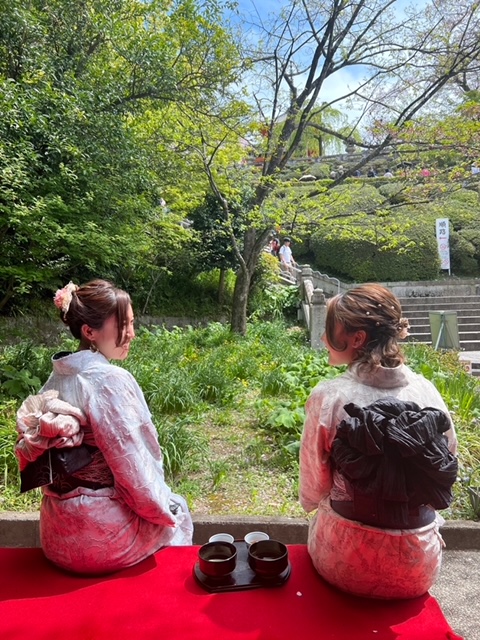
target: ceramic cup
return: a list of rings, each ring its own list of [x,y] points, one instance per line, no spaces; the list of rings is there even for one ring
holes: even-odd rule
[[[244,540],[248,547],[252,544],[261,540],[267,540],[269,539],[269,535],[267,533],[259,531],[254,531],[247,533],[244,538]]]
[[[225,533],[218,533],[213,535],[209,538],[209,542],[227,542],[232,543],[234,542],[234,538],[231,534]]]
[[[228,542],[223,542],[210,542],[204,545],[199,549],[198,556],[199,567],[203,574],[213,578],[222,578],[228,575],[234,571],[236,564],[237,551],[235,546]]]
[[[288,549],[283,543],[272,540],[262,540],[251,545],[248,551],[248,562],[250,567],[259,577],[267,579],[279,577],[288,567]]]

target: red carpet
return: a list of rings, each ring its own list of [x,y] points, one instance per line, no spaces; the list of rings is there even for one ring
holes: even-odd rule
[[[428,595],[411,601],[393,602],[374,601],[347,596],[328,586],[315,572],[311,565],[305,546],[289,546],[292,575],[283,587],[230,593],[210,594],[202,590],[193,579],[192,571],[197,555],[197,547],[168,548],[133,568],[103,578],[80,578],[59,571],[46,561],[40,549],[0,549],[0,640],[85,640],[89,639],[140,640],[328,640],[458,640],[459,636],[453,633],[436,600]]]

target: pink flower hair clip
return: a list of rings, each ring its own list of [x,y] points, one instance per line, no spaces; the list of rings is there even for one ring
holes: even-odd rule
[[[73,294],[79,287],[70,281],[68,284],[61,289],[57,290],[54,299],[54,303],[57,308],[61,310],[64,315],[68,312],[72,299]]]

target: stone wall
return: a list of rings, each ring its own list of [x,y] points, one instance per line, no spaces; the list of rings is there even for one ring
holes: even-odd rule
[[[462,279],[452,278],[447,280],[431,281],[407,282],[383,283],[386,287],[392,290],[397,297],[423,297],[446,296],[467,296],[480,295],[480,279]]]
[[[207,542],[210,536],[221,531],[232,534],[236,539],[242,539],[247,532],[258,530],[264,531],[273,539],[280,540],[287,544],[303,544],[307,543],[308,527],[308,518],[267,517],[257,516],[213,516],[192,514],[194,525],[194,544],[203,544]],[[0,516],[0,547],[5,548],[40,547],[39,524],[39,512],[30,513],[2,512]],[[449,550],[463,550],[480,549],[480,523],[471,521],[457,521],[453,520],[445,522],[440,530]]]

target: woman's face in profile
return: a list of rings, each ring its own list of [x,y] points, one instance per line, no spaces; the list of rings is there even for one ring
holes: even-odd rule
[[[118,347],[116,344],[118,333],[117,319],[115,315],[110,316],[105,322],[103,326],[100,330],[95,330],[94,342],[100,352],[109,360],[123,360],[127,358],[131,341],[135,338],[134,323],[134,318],[132,306],[129,305],[126,318],[126,325],[124,329],[121,343]]]

